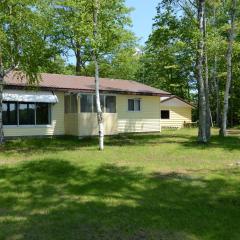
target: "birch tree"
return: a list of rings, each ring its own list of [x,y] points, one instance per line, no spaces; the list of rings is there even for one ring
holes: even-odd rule
[[[104,149],[104,119],[101,107],[100,100],[100,92],[99,85],[100,87],[99,70],[99,60],[98,62],[100,56],[107,56],[118,46],[122,44],[123,40],[124,32],[128,30],[124,28],[131,23],[129,16],[130,9],[125,6],[125,0],[90,0],[91,5],[90,5],[92,20],[92,28],[89,24],[89,29],[93,30],[89,34],[86,42],[88,43],[92,58],[94,62],[95,68],[95,87],[97,118],[98,125],[99,131],[99,149],[102,150]]]
[[[227,64],[227,78],[225,88],[224,98],[224,102],[222,118],[222,123],[220,133],[222,136],[226,136],[227,132],[227,126],[229,103],[229,93],[231,85],[232,79],[232,62],[233,48],[233,44],[235,39],[236,29],[235,22],[236,14],[237,0],[231,0],[230,19],[230,27],[228,35],[228,46],[226,58]]]
[[[103,115],[101,107],[100,99],[99,84],[99,72],[98,53],[98,47],[97,47],[99,39],[98,32],[98,18],[100,5],[99,0],[94,0],[93,9],[93,34],[94,46],[92,50],[92,56],[94,61],[95,69],[95,94],[96,102],[97,118],[99,130],[99,149],[102,150],[104,149],[104,132]]]
[[[39,79],[38,73],[42,66],[46,65],[51,56],[50,50],[51,48],[49,43],[47,25],[48,27],[48,22],[43,15],[41,11],[44,7],[42,2],[27,0],[23,0],[19,1],[15,0],[4,0],[0,2],[0,144],[4,143],[4,137],[2,115],[2,110],[4,81],[6,77],[11,71],[20,70],[22,74],[26,75],[29,83],[32,84],[37,83]]]

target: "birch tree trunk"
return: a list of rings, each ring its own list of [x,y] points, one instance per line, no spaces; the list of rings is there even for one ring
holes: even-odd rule
[[[223,112],[222,119],[222,124],[220,132],[220,135],[225,136],[227,135],[227,127],[228,115],[229,103],[229,99],[230,95],[229,95],[232,79],[232,62],[233,44],[235,36],[235,24],[236,0],[232,0],[232,8],[230,12],[231,16],[231,27],[229,33],[228,41],[227,58],[227,79],[225,87],[224,100]]]
[[[218,73],[218,60],[217,53],[215,52],[214,56],[213,73],[213,77],[212,75],[216,99],[216,119],[215,119],[217,127],[221,128],[221,121],[220,116],[221,118],[220,99],[220,91]],[[214,18],[214,23],[213,23],[215,35],[217,34],[217,27],[216,12],[216,8],[215,6],[213,10]]]
[[[198,16],[199,28],[200,38],[198,43],[197,64],[197,72],[198,84],[199,112],[199,124],[198,141],[204,143],[206,143],[208,139],[207,138],[207,130],[206,132],[207,126],[206,118],[207,116],[207,107],[206,100],[205,85],[203,76],[203,72],[204,52],[204,18],[205,4],[205,0],[199,0],[198,9]]]
[[[95,66],[95,87],[96,103],[97,115],[97,119],[99,130],[99,150],[103,150],[104,148],[104,133],[103,116],[100,102],[99,85],[99,69],[98,58],[98,54],[96,48],[97,48],[96,45],[93,51],[93,58]],[[94,34],[95,43],[95,45],[98,39],[98,18],[99,6],[99,2],[100,1],[96,0],[94,2],[94,11],[93,15],[94,21],[94,29],[93,36]]]
[[[216,123],[217,127],[221,127],[221,122],[220,118],[221,114],[220,111],[220,104],[219,87],[219,80],[217,74],[218,70],[217,63],[218,59],[217,61],[217,56],[215,55],[214,59],[213,76],[213,81],[215,88],[216,104]]]

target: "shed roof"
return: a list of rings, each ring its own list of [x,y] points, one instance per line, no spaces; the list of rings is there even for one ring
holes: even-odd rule
[[[162,103],[170,101],[174,99],[177,99],[182,102],[188,105],[193,108],[197,108],[191,103],[190,103],[179,97],[174,95],[171,96],[167,98],[164,98],[166,99],[159,101]]]
[[[42,73],[41,76],[39,86],[41,88],[56,89],[68,91],[80,91],[93,92],[95,89],[95,77],[78,76],[55,74]],[[168,92],[155,88],[146,85],[135,81],[129,80],[125,80],[105,78],[100,78],[100,91],[135,94],[146,95],[153,95],[160,96],[171,95]],[[5,79],[6,85],[11,87],[23,87],[27,86],[27,80],[26,76],[17,72],[11,72]]]

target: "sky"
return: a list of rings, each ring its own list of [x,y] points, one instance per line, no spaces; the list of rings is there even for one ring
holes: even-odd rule
[[[126,0],[126,4],[128,7],[132,7],[135,9],[131,14],[132,19],[133,23],[133,27],[132,29],[138,38],[141,38],[140,41],[141,44],[144,44],[152,30],[153,18],[155,17],[156,13],[156,8],[158,4],[161,1],[157,0]]]

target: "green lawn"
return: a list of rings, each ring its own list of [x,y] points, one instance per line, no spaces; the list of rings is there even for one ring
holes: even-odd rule
[[[13,240],[25,239],[50,240],[100,239],[105,240],[146,240],[150,239],[163,240],[193,240],[197,239],[240,240],[240,164],[240,138],[236,136],[224,139],[213,135],[211,144],[203,146],[196,143],[196,129],[174,131],[166,131],[161,134],[143,135],[127,135],[111,137],[106,139],[106,150],[102,152],[97,151],[97,143],[96,139],[77,140],[72,138],[56,139],[31,139],[8,141],[0,153],[0,239]]]

